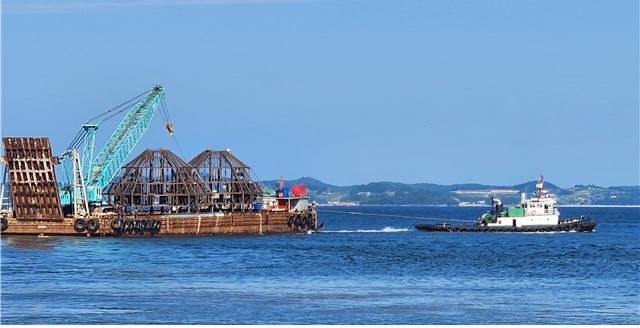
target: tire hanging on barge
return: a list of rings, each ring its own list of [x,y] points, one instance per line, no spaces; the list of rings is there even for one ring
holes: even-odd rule
[[[97,218],[93,218],[88,221],[86,226],[86,230],[92,233],[93,233],[97,232],[100,228],[100,224],[98,219]]]
[[[155,220],[154,218],[153,223],[151,229],[151,234],[155,234],[159,232],[160,232],[161,226],[161,221],[159,220]]]
[[[111,227],[114,232],[117,233],[121,233],[124,227],[125,223],[121,218],[114,218],[111,223]]]
[[[73,226],[75,231],[80,233],[85,231],[87,227],[87,225],[84,219],[80,218],[77,218],[74,222],[74,226]]]

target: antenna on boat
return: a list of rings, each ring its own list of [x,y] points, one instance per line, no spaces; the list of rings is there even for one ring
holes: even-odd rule
[[[542,174],[541,174],[537,184],[536,185],[537,193],[537,197],[540,198],[542,197],[543,192],[544,178]]]

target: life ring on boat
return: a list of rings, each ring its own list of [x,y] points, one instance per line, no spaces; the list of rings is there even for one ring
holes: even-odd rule
[[[537,211],[533,210],[532,209],[531,214],[535,215],[537,213],[535,212]]]
[[[98,219],[96,218],[92,218],[94,219],[89,220],[86,225],[86,228],[89,232],[94,233],[98,231],[100,227],[100,224]]]
[[[1,224],[0,231],[5,231],[8,227],[9,226],[8,221],[5,217],[2,217],[1,220]]]
[[[74,230],[78,232],[82,232],[86,230],[87,226],[87,224],[85,220],[81,218],[77,218],[74,222]]]

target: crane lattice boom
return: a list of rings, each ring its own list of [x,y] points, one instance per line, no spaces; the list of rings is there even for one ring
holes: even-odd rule
[[[162,86],[157,85],[140,101],[135,104],[118,126],[105,145],[93,161],[90,167],[90,171],[85,173],[87,177],[85,182],[89,190],[90,194],[89,199],[99,198],[92,193],[98,193],[112,181],[119,169],[135,146],[137,144],[148,127],[159,104],[164,94],[164,90]]]

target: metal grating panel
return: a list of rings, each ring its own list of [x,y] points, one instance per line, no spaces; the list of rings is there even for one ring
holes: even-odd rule
[[[54,164],[58,164],[57,157],[53,157],[49,139],[45,137],[3,137],[3,141],[5,152],[4,156],[8,170],[11,189],[11,197],[16,218],[20,220],[38,220],[61,221],[63,217],[60,202]]]

